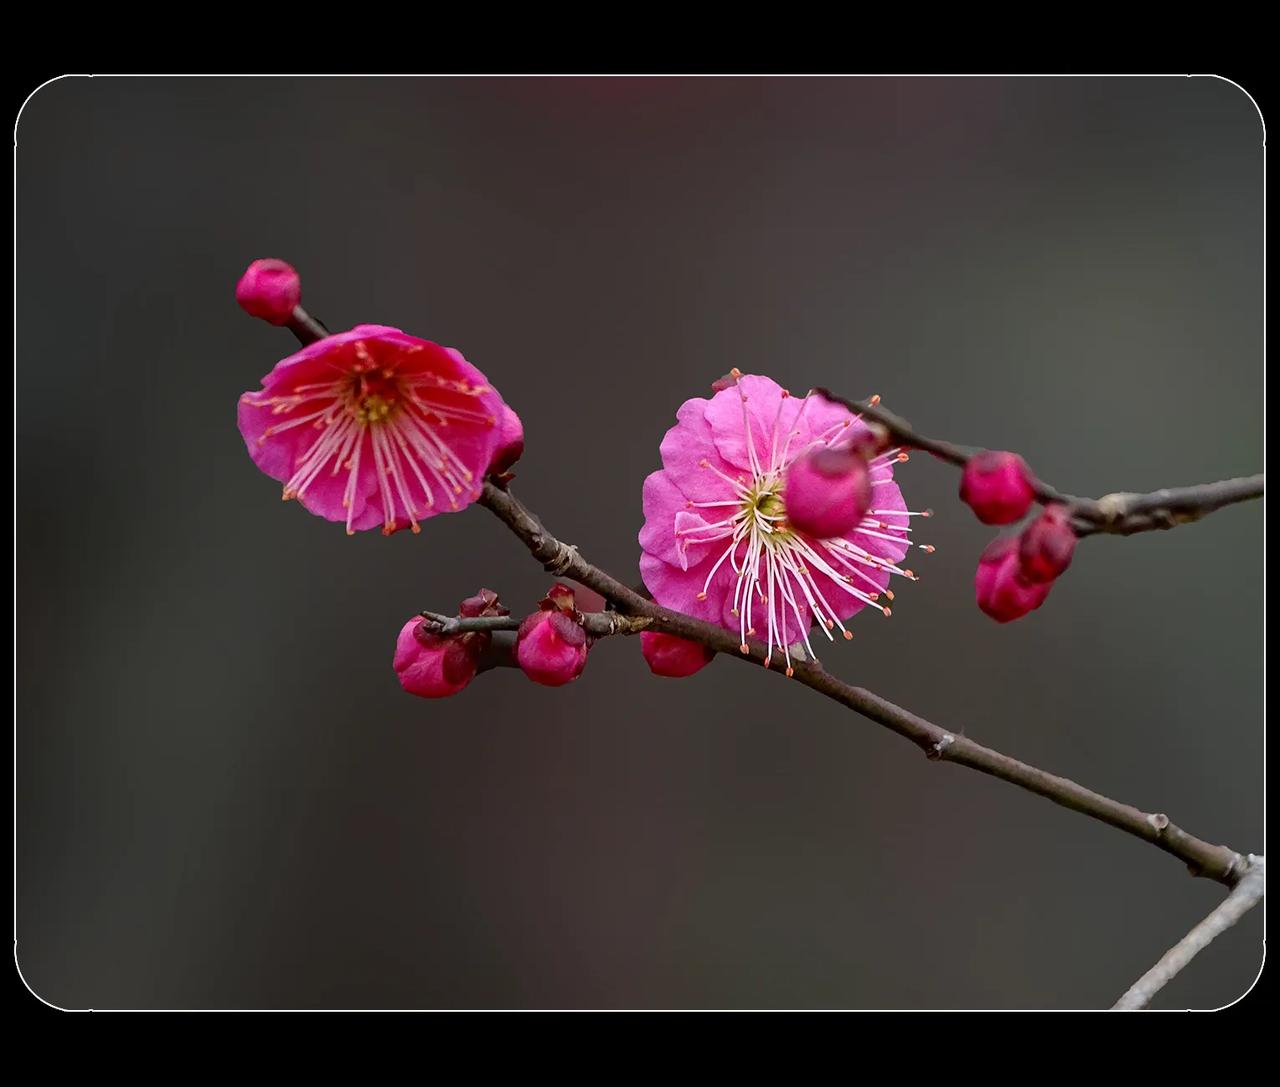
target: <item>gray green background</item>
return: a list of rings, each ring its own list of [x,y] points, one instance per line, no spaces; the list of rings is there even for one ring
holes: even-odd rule
[[[724,659],[685,682],[651,678],[633,640],[598,645],[581,680],[560,691],[535,687],[515,670],[486,675],[451,701],[404,696],[390,667],[395,634],[407,616],[491,586],[519,614],[551,581],[485,510],[434,519],[421,536],[358,535],[308,515],[251,465],[235,425],[236,398],[293,348],[292,337],[240,313],[232,289],[251,258],[282,256],[301,270],[305,305],[333,329],[379,321],[460,348],[522,413],[529,441],[515,489],[557,533],[622,578],[636,580],[641,485],[678,406],[730,367],[884,400],[934,436],[1021,452],[1047,480],[1082,495],[1200,482],[1262,470],[1263,126],[1248,95],[1220,79],[60,79],[37,91],[17,123],[17,961],[34,992],[61,1008],[1098,1008],[1112,1001],[1223,894],[1157,850],[1000,782],[924,759],[908,743],[780,678]],[[999,627],[973,605],[972,568],[991,534],[956,499],[952,469],[918,456],[899,473],[909,504],[937,510],[924,538],[938,546],[885,622],[865,613],[827,667],[951,728],[1243,850],[1262,851],[1262,503],[1233,508],[1175,532],[1089,540],[1039,613]],[[1160,995],[1159,1007],[1219,1008],[1249,989],[1262,959],[1258,910]]]

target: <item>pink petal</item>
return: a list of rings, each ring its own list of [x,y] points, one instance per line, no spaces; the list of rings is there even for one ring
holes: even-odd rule
[[[668,430],[660,446],[662,461],[672,480],[688,499],[695,501],[717,501],[734,499],[736,492],[732,480],[745,474],[721,457],[705,414],[710,402],[702,398],[692,398],[683,403],[677,413],[677,424]]]

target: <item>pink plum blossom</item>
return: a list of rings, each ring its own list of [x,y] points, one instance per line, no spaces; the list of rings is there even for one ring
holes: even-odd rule
[[[746,653],[748,637],[757,636],[766,643],[766,663],[780,650],[791,669],[791,647],[801,641],[812,658],[809,630],[813,623],[830,641],[836,628],[849,639],[844,622],[868,604],[888,616],[889,580],[894,573],[914,580],[915,574],[899,565],[912,545],[908,511],[893,477],[893,466],[907,455],[893,448],[870,460],[871,507],[864,518],[846,532],[824,540],[799,530],[789,521],[782,489],[787,469],[799,458],[816,449],[863,447],[871,440],[866,424],[846,409],[813,394],[797,399],[768,377],[734,373],[718,382],[713,397],[686,400],[660,446],[663,468],[651,474],[644,483],[641,572],[646,586],[659,604],[736,631]]]
[[[519,422],[481,373],[456,351],[385,326],[362,325],[317,341],[278,363],[263,380],[261,391],[242,395],[237,419],[251,458],[263,472],[284,484],[283,499],[297,499],[310,513],[345,523],[348,534],[381,526],[384,535],[406,527],[418,533],[420,520],[466,507],[479,497],[488,468]]]

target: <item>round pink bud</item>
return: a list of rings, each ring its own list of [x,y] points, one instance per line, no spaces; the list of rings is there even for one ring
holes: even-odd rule
[[[275,325],[286,325],[300,301],[301,292],[299,275],[291,265],[279,259],[259,259],[251,263],[237,284],[236,297],[239,304],[247,313]]]
[[[518,631],[516,653],[518,663],[527,676],[536,683],[553,687],[564,685],[577,678],[584,669],[588,653],[587,635],[584,629],[565,611],[556,608],[549,610],[540,610],[526,617]]]
[[[412,694],[428,698],[446,697],[462,691],[475,676],[481,644],[480,640],[464,636],[446,637],[428,633],[423,628],[424,619],[418,615],[404,624],[398,637],[393,665],[404,690]]]
[[[518,415],[504,402],[501,412],[499,445],[494,454],[489,470],[493,475],[504,475],[519,460],[524,450],[524,433],[522,423]]]
[[[1031,473],[1023,458],[1014,453],[1003,451],[985,451],[974,455],[966,464],[962,477],[959,493],[962,500],[972,508],[979,520],[986,524],[1001,525],[1016,522],[1025,515],[1034,498]]]
[[[714,657],[714,651],[698,643],[669,634],[653,631],[644,631],[640,633],[641,651],[650,669],[655,675],[673,678],[683,678],[693,675],[707,665]]]
[[[1035,583],[1050,583],[1063,573],[1071,563],[1077,540],[1071,521],[1071,512],[1065,504],[1054,504],[1049,506],[1022,531],[1019,544],[1020,571],[1025,580]]]
[[[1017,540],[1012,537],[1000,537],[990,543],[980,557],[975,576],[976,601],[984,613],[1001,623],[1015,620],[1040,607],[1049,594],[1052,585],[1032,583],[1023,577],[1019,562]]]
[[[806,534],[822,540],[845,535],[860,523],[866,514],[871,502],[870,474],[866,460],[856,451],[823,448],[798,457],[787,470],[783,494],[783,501],[787,518],[791,525]]]

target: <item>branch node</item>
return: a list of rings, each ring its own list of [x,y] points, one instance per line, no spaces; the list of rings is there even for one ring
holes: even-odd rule
[[[566,545],[555,539],[547,540],[556,546],[556,553],[552,558],[544,563],[544,568],[557,576],[564,576],[577,556],[577,550],[576,545]]]
[[[1163,832],[1170,825],[1170,821],[1167,815],[1162,813],[1155,813],[1147,815],[1147,821],[1157,833]]]
[[[949,733],[945,733],[940,740],[931,745],[931,747],[926,753],[930,759],[940,759],[944,757],[946,751],[955,741],[955,737]]]
[[[1132,492],[1117,492],[1103,496],[1095,501],[1094,506],[1104,521],[1109,523],[1117,521],[1127,514],[1130,501],[1141,496]]]

